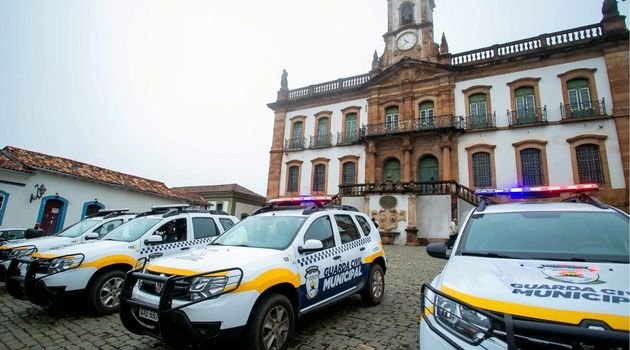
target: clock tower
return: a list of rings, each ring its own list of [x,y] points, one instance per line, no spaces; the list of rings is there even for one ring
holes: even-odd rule
[[[385,50],[380,61],[380,67],[385,68],[395,63],[404,57],[412,58],[427,61],[437,61],[437,57],[439,53],[438,45],[434,42],[433,33],[433,10],[435,6],[434,0],[388,0],[388,31],[384,34]]]

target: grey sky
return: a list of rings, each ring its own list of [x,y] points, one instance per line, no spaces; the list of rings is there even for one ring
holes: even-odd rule
[[[0,0],[0,148],[9,145],[86,162],[118,171],[162,181],[169,187],[176,186],[237,183],[265,196],[274,113],[265,106],[275,100],[283,67],[287,70],[290,89],[368,72],[374,50],[381,54],[384,46],[382,36],[387,28],[387,0],[275,0],[269,1],[163,0],[47,0]],[[451,53],[455,53],[598,22],[601,18],[601,0],[435,0],[434,29],[437,43],[445,31]],[[628,15],[628,2],[619,2],[620,12]]]

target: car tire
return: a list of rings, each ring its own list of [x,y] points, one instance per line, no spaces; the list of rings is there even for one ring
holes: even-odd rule
[[[112,270],[103,273],[96,277],[91,286],[88,292],[88,303],[94,311],[100,314],[110,314],[118,311],[120,304],[120,294],[126,274],[123,270]]]
[[[292,338],[295,325],[295,315],[292,304],[287,297],[281,294],[271,294],[266,296],[255,305],[247,325],[246,336],[246,344],[248,349],[265,350],[283,350],[287,349]]]
[[[385,287],[385,283],[384,274],[381,266],[375,263],[370,270],[367,283],[361,294],[362,299],[365,304],[372,306],[380,304],[383,298]]]

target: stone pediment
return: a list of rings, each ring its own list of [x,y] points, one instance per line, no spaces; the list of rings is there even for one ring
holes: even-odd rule
[[[403,58],[403,59],[372,77],[368,85],[386,85],[406,83],[427,79],[431,79],[437,75],[441,75],[448,74],[452,72],[451,66],[408,58]]]

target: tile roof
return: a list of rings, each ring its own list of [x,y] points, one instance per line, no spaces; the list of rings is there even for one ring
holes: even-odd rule
[[[27,169],[20,163],[12,159],[7,155],[2,152],[0,152],[0,169],[5,169],[22,172],[30,173],[32,172]]]
[[[86,180],[110,185],[119,186],[142,192],[146,192],[172,198],[178,200],[185,200],[189,201],[193,198],[188,196],[183,196],[178,193],[169,190],[167,186],[161,182],[118,172],[88,164],[68,159],[22,149],[10,146],[6,146],[2,152],[25,170],[21,171],[29,171],[37,169],[54,172],[77,177]],[[0,157],[0,168],[5,168],[5,166]],[[201,197],[196,199],[201,201]],[[200,204],[206,202],[202,200]]]
[[[209,193],[232,192],[239,193],[260,198],[261,199],[265,200],[265,197],[258,194],[244,187],[237,184],[223,184],[219,185],[192,186],[177,187],[173,187],[169,189],[183,193]]]

